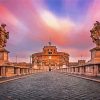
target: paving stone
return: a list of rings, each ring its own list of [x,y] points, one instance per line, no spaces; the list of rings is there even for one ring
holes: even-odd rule
[[[55,72],[47,72],[43,73],[39,73],[23,78],[16,80],[15,80],[5,83],[0,84],[0,100],[100,100],[100,83],[87,80],[76,77],[71,76]]]

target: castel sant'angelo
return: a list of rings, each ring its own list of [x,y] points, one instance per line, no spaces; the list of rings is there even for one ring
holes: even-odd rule
[[[61,52],[57,51],[57,50],[56,46],[54,46],[50,43],[52,42],[47,42],[49,43],[48,46],[44,46],[43,49],[43,51],[41,52],[32,54],[32,62],[33,66],[39,68],[39,69],[43,69],[48,70],[49,69],[50,70],[54,69],[58,69],[62,66],[65,67],[63,66],[68,66],[69,64],[69,54],[64,52]]]

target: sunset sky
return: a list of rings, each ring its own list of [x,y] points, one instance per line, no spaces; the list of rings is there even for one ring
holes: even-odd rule
[[[15,61],[15,57],[17,54],[19,62],[20,61],[29,61],[29,57],[32,53],[41,52],[44,45],[48,45],[48,41],[51,40],[52,44],[52,45],[56,45],[58,49],[58,51],[62,51],[66,52],[70,54],[70,61],[76,61],[82,57],[82,59],[86,59],[89,60],[90,58],[90,54],[89,50],[96,46],[95,45],[90,37],[90,31],[93,26],[96,20],[100,21],[100,0],[0,0],[0,24],[3,23],[7,24],[7,29],[10,33],[10,37],[8,41],[6,49],[10,51],[10,59],[11,61]]]

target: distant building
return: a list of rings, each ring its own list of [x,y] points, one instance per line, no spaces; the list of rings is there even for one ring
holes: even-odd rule
[[[80,66],[84,66],[86,64],[86,60],[78,60],[78,62],[70,62],[69,64],[69,68],[67,68],[67,72],[71,73],[75,73],[75,72],[79,73],[80,69],[79,68]],[[83,70],[83,69],[82,68],[82,70]]]
[[[59,69],[61,67],[70,65],[69,64],[69,54],[64,52],[58,52],[56,46],[51,45],[51,43],[50,41],[48,46],[44,46],[43,49],[43,51],[41,52],[32,54],[32,64],[34,67],[35,68],[40,69],[44,69],[48,70],[51,69],[51,70],[55,69]]]
[[[86,61],[87,60],[78,60],[78,62],[69,62],[69,67],[75,67],[85,65]]]

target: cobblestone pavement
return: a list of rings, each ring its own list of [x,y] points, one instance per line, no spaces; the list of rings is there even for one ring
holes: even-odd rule
[[[21,79],[15,80],[5,83],[0,84],[0,100],[100,100],[100,83],[87,80],[71,76],[70,76],[55,72],[45,72],[43,73],[38,73]]]

